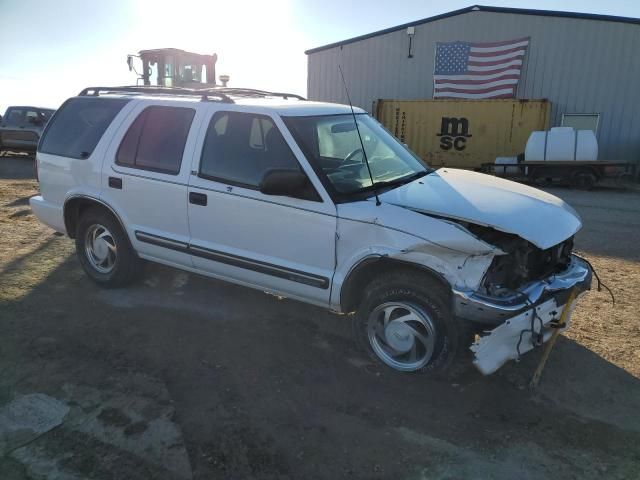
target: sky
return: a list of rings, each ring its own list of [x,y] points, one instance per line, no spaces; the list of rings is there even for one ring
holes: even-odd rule
[[[135,84],[136,76],[127,69],[126,56],[144,49],[172,47],[205,54],[218,53],[217,74],[230,74],[230,86],[269,89],[306,95],[307,60],[304,50],[472,5],[472,0],[449,0],[445,2],[426,0],[229,0],[225,1],[203,0],[110,0],[106,2],[88,2],[84,0],[0,0],[0,113],[10,105],[24,104],[56,108],[67,98],[76,94],[85,87]],[[640,0],[516,0],[486,0],[485,5],[570,11],[640,17]]]

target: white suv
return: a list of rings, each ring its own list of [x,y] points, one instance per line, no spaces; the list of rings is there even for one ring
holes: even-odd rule
[[[572,254],[573,235],[582,227],[577,213],[559,198],[523,185],[464,170],[429,168],[363,110],[335,104],[310,102],[291,95],[244,89],[183,90],[142,87],[89,88],[63,105],[48,124],[36,153],[41,195],[31,198],[32,209],[42,222],[75,239],[78,257],[89,278],[106,287],[122,287],[137,277],[142,258],[346,313],[355,311],[354,330],[358,343],[390,368],[407,372],[443,370],[461,347],[471,346],[476,366],[486,375],[547,339],[573,287],[581,293],[590,288],[592,272],[586,262]],[[469,332],[482,332],[473,343]]]

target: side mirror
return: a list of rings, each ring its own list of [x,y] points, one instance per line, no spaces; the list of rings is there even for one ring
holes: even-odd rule
[[[304,173],[296,169],[268,169],[265,173],[259,186],[259,191],[266,195],[279,195],[300,198],[304,198],[304,192],[308,179]]]

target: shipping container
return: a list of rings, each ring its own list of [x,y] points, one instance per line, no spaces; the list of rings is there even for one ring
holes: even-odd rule
[[[478,170],[483,163],[494,162],[496,157],[515,156],[524,152],[525,146],[531,132],[539,130],[546,130],[549,125],[550,103],[546,100],[519,100],[503,99],[481,100],[450,100],[446,99],[424,100],[380,100],[376,102],[375,111],[377,119],[401,141],[406,144],[432,167],[445,166]]]

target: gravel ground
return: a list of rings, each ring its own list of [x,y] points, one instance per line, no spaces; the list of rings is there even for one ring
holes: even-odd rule
[[[439,479],[640,478],[640,319],[637,312],[640,294],[640,192],[548,190],[570,202],[582,215],[585,227],[577,236],[577,246],[617,296],[614,308],[606,292],[591,291],[578,305],[571,329],[559,339],[537,391],[525,388],[540,356],[539,350],[485,378],[472,368],[467,354],[448,378],[435,380],[413,375],[398,375],[374,365],[354,350],[349,333],[349,319],[302,304],[155,265],[147,265],[143,280],[128,290],[101,290],[87,280],[74,256],[73,242],[40,225],[32,215],[26,199],[37,192],[37,184],[16,174],[14,166],[0,183],[0,478],[10,480],[41,479],[384,478]]]

